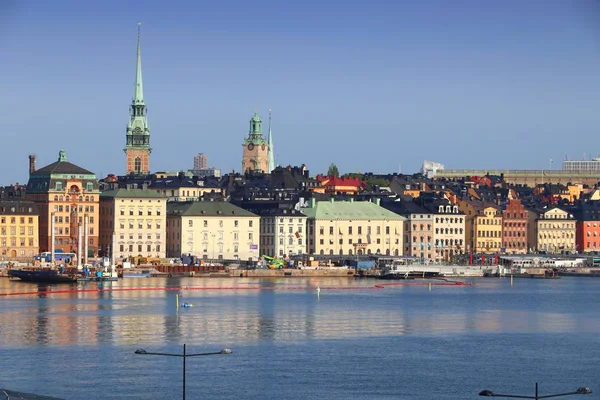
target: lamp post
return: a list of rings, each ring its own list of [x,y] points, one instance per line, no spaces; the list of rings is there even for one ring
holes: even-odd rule
[[[134,354],[147,355],[157,355],[162,356],[181,357],[183,360],[182,385],[183,400],[187,399],[186,398],[186,358],[191,357],[199,356],[220,355],[231,354],[232,350],[226,348],[216,352],[197,353],[191,354],[186,354],[186,344],[183,344],[183,354],[166,353],[150,352],[143,349],[139,349],[135,350]]]
[[[534,400],[542,399],[558,397],[574,395],[581,394],[591,394],[592,390],[588,387],[581,387],[573,392],[561,393],[557,394],[545,395],[542,396],[538,394],[538,384],[536,381],[535,386],[535,396],[516,395],[504,394],[499,394],[495,393],[490,390],[484,390],[479,393],[479,396],[492,397],[516,398],[529,399],[536,399]]]

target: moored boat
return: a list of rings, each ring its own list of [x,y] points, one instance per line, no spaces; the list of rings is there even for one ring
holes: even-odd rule
[[[10,269],[8,272],[8,276],[18,278],[22,281],[29,282],[52,283],[77,283],[77,275],[72,273],[66,273],[56,269],[39,269]]]

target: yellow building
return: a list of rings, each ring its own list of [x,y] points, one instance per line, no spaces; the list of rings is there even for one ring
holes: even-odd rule
[[[3,260],[14,261],[20,260],[33,262],[33,257],[39,253],[39,237],[38,229],[39,217],[34,203],[29,201],[19,200],[0,200],[0,252]]]
[[[465,238],[467,245],[467,252],[472,252],[476,253],[485,252],[499,252],[502,245],[502,214],[500,208],[494,204],[484,202],[463,200],[459,204],[459,210],[466,214],[466,224],[465,228],[466,232]]]
[[[116,189],[100,193],[100,247],[104,256],[114,255],[116,261],[131,257],[165,258],[166,252],[166,208],[167,198],[151,190],[135,189]]]
[[[314,198],[310,200],[308,208],[303,208],[302,212],[308,216],[308,253],[325,255],[380,254],[399,256],[403,254],[403,237],[405,218],[384,208],[379,205],[379,198],[372,201],[336,201],[332,198],[328,201],[316,201]]]
[[[549,253],[576,252],[576,220],[572,214],[558,207],[554,207],[540,213],[535,225],[536,227],[535,237],[537,238],[536,249],[539,251],[544,251]]]
[[[260,235],[260,217],[252,213],[225,201],[197,201],[193,202],[172,202],[167,205],[167,257],[180,257],[184,255],[192,255],[203,259],[222,260],[257,260],[260,253],[259,245]]]

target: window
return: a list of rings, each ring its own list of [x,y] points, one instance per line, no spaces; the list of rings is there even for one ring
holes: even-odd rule
[[[133,229],[134,228],[134,224],[133,221],[129,221],[129,229]]]
[[[205,220],[203,222],[203,227],[208,227],[208,222],[209,221]]]
[[[86,185],[86,191],[92,191],[93,189],[93,183],[89,182]]]
[[[249,222],[249,227],[253,227],[253,222],[251,219]]]
[[[61,182],[56,182],[55,186],[55,190],[60,191],[64,190],[63,189],[63,183]]]
[[[253,234],[251,231],[249,234],[249,240],[252,241],[253,239]]]
[[[219,227],[223,227],[223,220],[219,220]]]
[[[125,215],[125,210],[124,209],[120,209],[120,215],[123,216]]]
[[[238,227],[238,220],[235,220],[234,223],[234,227]]]
[[[193,220],[189,220],[188,222],[188,226],[191,227],[193,227]]]
[[[334,234],[334,228],[331,226],[329,229],[329,234],[332,235]]]

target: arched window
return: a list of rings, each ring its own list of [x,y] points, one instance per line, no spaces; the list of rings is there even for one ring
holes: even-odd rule
[[[363,251],[359,249],[357,253],[358,255],[362,255],[363,253]]]
[[[63,197],[61,194],[59,197],[59,201],[63,202],[61,201],[63,201]]]
[[[334,253],[333,249],[330,250],[330,255],[333,255]]]
[[[350,249],[348,254],[351,255],[353,255],[353,251],[354,250]]]
[[[58,195],[55,195],[54,197],[54,201],[58,201]]]
[[[140,172],[141,174],[141,159],[140,157],[136,157],[134,161],[134,171],[139,174]]]
[[[386,249],[386,255],[390,255],[390,249]]]
[[[85,196],[85,201],[88,202],[89,202],[89,196]]]
[[[394,250],[394,255],[397,256],[399,255],[399,250],[397,249]]]
[[[70,196],[67,195],[65,198],[65,201],[68,202],[70,201]]]

